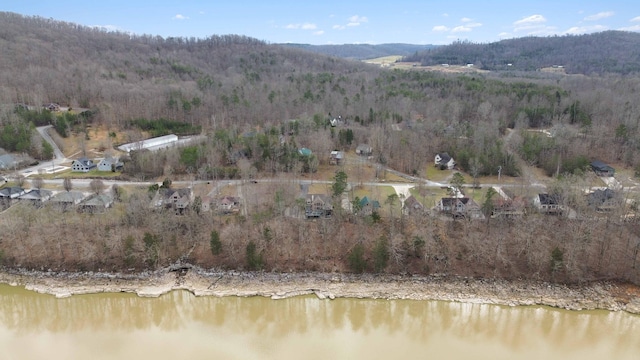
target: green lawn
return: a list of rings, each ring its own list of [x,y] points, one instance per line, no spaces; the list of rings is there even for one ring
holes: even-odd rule
[[[427,165],[426,168],[426,179],[433,181],[440,182],[444,181],[444,180],[455,172],[457,171],[452,170],[440,170],[440,169],[436,167],[431,165]]]

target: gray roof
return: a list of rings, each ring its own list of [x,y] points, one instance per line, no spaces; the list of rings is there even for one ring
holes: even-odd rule
[[[23,188],[19,187],[8,187],[0,189],[0,197],[9,197],[13,198],[18,196],[24,193],[25,191]]]
[[[99,194],[101,195],[97,195],[93,196],[82,203],[83,206],[87,206],[106,207],[104,208],[109,207],[112,203],[112,199],[109,195]]]
[[[3,154],[5,155],[0,155],[0,168],[5,168],[13,166],[17,161],[16,160],[14,156],[10,154]]]
[[[602,162],[602,161],[595,160],[591,162],[591,164],[592,168],[597,170],[600,171],[612,171],[615,169],[614,168]]]
[[[63,191],[65,192],[60,192],[54,196],[52,197],[50,201],[56,203],[72,203],[76,204],[80,202],[81,200],[85,198],[85,196],[83,193],[75,191]]]
[[[34,189],[30,191],[18,197],[18,198],[22,200],[26,200],[45,201],[51,197],[52,193],[52,191],[43,189]]]

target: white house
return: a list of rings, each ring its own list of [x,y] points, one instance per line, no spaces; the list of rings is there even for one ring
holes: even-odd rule
[[[117,159],[111,157],[107,157],[103,159],[97,164],[97,169],[100,171],[112,171],[121,170],[123,166],[123,163],[118,161]]]
[[[453,158],[445,152],[446,153],[439,153],[435,155],[434,164],[437,168],[438,167],[442,169],[448,169],[450,170],[454,168],[456,163],[455,162]]]

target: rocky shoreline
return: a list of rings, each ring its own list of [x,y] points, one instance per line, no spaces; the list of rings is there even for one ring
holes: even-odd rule
[[[198,296],[238,296],[242,297],[261,296],[277,299],[313,294],[320,299],[351,298],[431,300],[518,306],[542,305],[571,310],[588,310],[599,309],[640,314],[640,288],[636,286],[604,282],[597,282],[572,286],[525,280],[511,281],[496,279],[481,279],[441,276],[358,275],[333,273],[259,273],[207,270],[194,267],[182,267],[135,274],[85,272],[81,273],[46,272],[20,270],[0,270],[0,283],[22,286],[29,290],[62,298],[80,294],[130,292],[142,297],[157,297],[174,290],[187,290]]]

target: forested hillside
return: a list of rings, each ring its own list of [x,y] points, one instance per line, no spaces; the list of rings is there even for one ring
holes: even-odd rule
[[[322,45],[296,44],[291,43],[282,45],[306,50],[322,54],[338,57],[352,59],[363,60],[395,55],[402,56],[406,56],[429,49],[437,47],[433,45],[395,44],[380,44],[376,45],[370,44],[353,44],[331,45]]]
[[[599,76],[571,76],[530,71],[450,73],[420,69],[394,70],[264,42],[239,35],[213,35],[205,39],[156,37],[111,32],[45,19],[0,12],[0,146],[10,152],[27,152],[41,159],[51,159],[51,149],[46,149],[34,126],[53,124],[56,138],[72,137],[83,146],[100,128],[109,134],[102,151],[121,143],[169,133],[204,135],[201,143],[156,152],[136,151],[126,157],[121,180],[152,181],[170,185],[172,180],[200,181],[210,187],[216,180],[270,178],[263,183],[240,183],[251,205],[245,214],[235,216],[203,215],[194,210],[188,217],[150,209],[148,189],[116,189],[117,207],[105,217],[12,206],[2,225],[0,263],[33,268],[78,269],[153,268],[183,259],[207,266],[282,271],[387,271],[398,273],[445,273],[469,276],[532,277],[549,280],[617,279],[639,283],[640,276],[635,265],[639,249],[638,222],[621,223],[621,215],[638,209],[625,203],[601,221],[575,220],[536,214],[519,221],[499,220],[456,222],[429,215],[405,219],[396,198],[378,194],[386,216],[356,216],[337,206],[332,218],[314,221],[290,215],[300,210],[300,178],[329,180],[343,168],[360,182],[379,180],[385,168],[424,178],[433,165],[435,153],[445,151],[456,159],[458,170],[470,177],[498,175],[496,182],[515,176],[523,195],[527,184],[537,183],[535,168],[577,211],[589,212],[578,184],[587,183],[586,167],[593,158],[616,164],[618,170],[640,169],[640,105],[637,101],[640,81],[632,72],[636,46],[599,42],[586,46],[589,39],[635,38],[636,34],[608,33],[577,37],[521,39],[521,43],[533,42],[528,51],[529,66],[510,59],[516,69],[535,69],[540,64],[561,64],[573,73],[582,64],[592,64],[583,72],[607,74]],[[354,156],[358,144],[369,144],[371,159],[357,159],[354,166],[330,166],[329,153],[337,149]],[[618,55],[621,75],[612,73],[615,67],[596,66],[587,53]],[[547,58],[573,40],[583,40],[582,56]],[[435,63],[473,62],[486,69],[492,62],[466,58],[457,53],[453,58],[440,58]],[[472,49],[479,56],[486,56],[480,45],[458,43],[432,54],[446,54],[447,48]],[[87,111],[80,113],[44,110],[41,106],[52,103]],[[444,189],[417,189],[433,199]],[[355,249],[360,249],[361,264],[346,257]],[[346,186],[333,196],[337,205]],[[376,260],[375,254],[383,255],[384,267]],[[324,178],[313,174],[324,166]]]
[[[218,132],[218,136],[228,141],[210,144],[226,155],[245,147],[257,168],[277,169],[278,139],[285,121],[298,119],[298,129],[291,145],[308,147],[321,155],[333,148],[349,150],[361,143],[371,144],[379,161],[405,172],[415,173],[431,162],[432,154],[443,149],[457,156],[463,168],[475,153],[480,159],[485,173],[495,173],[499,163],[512,170],[508,174],[517,174],[499,140],[506,128],[570,126],[589,136],[586,140],[574,136],[575,132],[564,132],[565,139],[560,139],[533,155],[544,161],[557,158],[568,159],[578,156],[624,162],[631,167],[640,163],[634,151],[638,137],[638,106],[633,95],[638,83],[635,78],[573,78],[531,73],[508,79],[490,74],[460,75],[418,71],[387,71],[374,66],[265,43],[238,35],[212,36],[205,39],[167,38],[113,33],[52,20],[2,13],[0,32],[0,102],[7,104],[24,103],[38,105],[51,102],[93,110],[91,121],[115,131],[130,127],[133,119],[167,119],[199,126],[204,133]],[[338,115],[347,120],[352,134],[348,142],[333,129],[326,128],[329,117]],[[265,143],[247,144],[240,134],[260,129]],[[202,150],[197,164],[226,163],[228,156],[216,159],[206,155],[217,152]],[[4,114],[4,123],[20,124],[13,114]]]
[[[533,71],[541,68],[553,66],[563,66],[567,73],[588,75],[597,74],[627,74],[640,72],[640,34],[634,32],[612,31],[591,34],[544,37],[526,37],[485,44],[459,41],[447,46],[442,46],[411,55],[406,57],[406,61],[420,62],[424,65],[451,64],[462,65],[471,63],[480,68],[488,70],[510,70]]]

